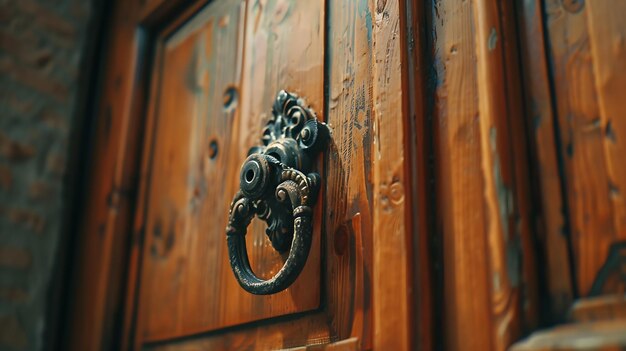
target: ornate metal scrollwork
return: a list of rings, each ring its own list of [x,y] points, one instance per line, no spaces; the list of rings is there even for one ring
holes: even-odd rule
[[[312,237],[312,207],[315,203],[321,180],[319,174],[312,172],[315,156],[326,146],[329,136],[329,128],[318,120],[314,112],[297,95],[281,90],[277,95],[272,111],[272,116],[263,130],[262,145],[251,148],[241,169],[240,178],[240,187],[231,204],[229,215],[229,223],[226,229],[230,263],[233,271],[240,285],[248,292],[261,295],[277,293],[285,289],[293,283],[302,270],[309,254]],[[268,280],[259,279],[250,268],[245,239],[248,225],[255,215],[266,222],[268,226],[266,232],[274,248],[281,253],[291,249],[283,266],[275,276]]]

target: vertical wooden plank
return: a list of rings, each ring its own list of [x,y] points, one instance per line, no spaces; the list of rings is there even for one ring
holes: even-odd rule
[[[372,319],[373,283],[372,270],[373,235],[372,224],[372,171],[371,148],[373,136],[372,121],[372,15],[368,1],[355,1],[331,0],[326,7],[328,12],[326,74],[328,87],[327,120],[332,130],[332,141],[328,151],[326,174],[325,208],[327,213],[325,221],[327,274],[326,279],[328,306],[331,313],[330,323],[340,339],[351,336],[361,337],[363,348],[372,348]]]
[[[623,203],[620,193],[620,185],[625,183],[622,162],[616,160],[621,144],[614,141],[620,140],[621,124],[613,114],[623,112],[617,97],[624,84],[624,74],[617,73],[623,59],[621,45],[623,36],[619,28],[624,26],[619,18],[620,8],[613,5],[599,5],[586,2],[565,2],[549,0],[545,4],[555,96],[558,117],[568,203],[577,290],[581,296],[587,295],[599,269],[605,261],[611,243],[625,237]]]
[[[594,73],[595,82],[598,98],[600,124],[604,132],[603,146],[606,157],[609,199],[613,214],[613,225],[615,232],[614,242],[626,239],[626,202],[623,193],[626,189],[626,165],[624,161],[626,154],[626,103],[623,98],[626,94],[626,24],[624,20],[626,13],[626,3],[621,2],[591,1],[586,4],[589,17],[587,21]]]
[[[537,222],[536,227],[541,241],[546,268],[543,279],[547,288],[549,316],[542,316],[548,320],[563,319],[574,298],[570,258],[568,250],[567,225],[565,217],[567,203],[562,196],[562,184],[559,172],[559,161],[557,153],[557,140],[555,140],[555,118],[550,90],[550,73],[548,69],[547,54],[545,49],[543,11],[541,0],[523,2],[519,5],[520,53],[525,95],[526,123],[530,132],[530,143],[529,148],[538,181],[538,199],[536,203]]]
[[[500,25],[497,3],[489,0],[475,0],[474,5],[474,13],[476,33],[477,74],[478,84],[477,89],[483,175],[484,179],[485,218],[487,223],[487,240],[490,287],[490,310],[493,326],[493,347],[497,350],[505,350],[520,334],[519,310],[520,306],[519,295],[521,255],[520,238],[515,236],[513,222],[515,201],[511,165],[511,155],[510,134],[507,117],[504,63],[502,59],[503,32]]]
[[[435,333],[441,335],[437,323],[442,307],[434,304],[441,299],[439,292],[441,288],[436,282],[438,278],[434,272],[434,258],[440,255],[433,252],[434,224],[434,210],[431,205],[434,194],[430,189],[433,180],[432,157],[432,124],[428,117],[428,111],[426,79],[429,69],[427,40],[426,1],[405,0],[401,5],[401,32],[406,39],[402,49],[407,54],[406,61],[402,63],[406,68],[404,92],[407,101],[405,132],[405,149],[409,158],[406,177],[411,181],[408,213],[413,240],[413,285],[412,289],[414,347],[418,350],[435,350]]]
[[[433,11],[436,80],[434,113],[437,155],[436,170],[439,231],[443,237],[444,309],[444,339],[448,349],[505,350],[522,334],[524,326],[535,324],[537,303],[535,268],[530,222],[524,129],[515,121],[520,119],[521,93],[513,85],[518,74],[516,55],[516,37],[510,23],[512,8],[490,0],[477,0],[472,2],[460,1],[435,2]]]
[[[490,298],[488,273],[487,248],[485,237],[486,228],[483,198],[483,184],[481,162],[479,113],[475,93],[477,87],[472,16],[472,6],[470,2],[458,1],[434,2],[432,20],[435,39],[434,45],[436,78],[434,115],[436,158],[438,233],[443,237],[444,305],[444,332],[445,348],[451,350],[470,349],[491,350],[492,346],[491,334],[493,326],[489,313]]]
[[[544,283],[539,281],[539,273],[541,265],[538,260],[541,256],[537,254],[537,238],[534,214],[532,191],[532,174],[528,151],[528,126],[525,122],[525,116],[523,88],[519,57],[519,33],[516,17],[515,3],[507,2],[499,2],[502,37],[501,49],[504,68],[504,91],[506,95],[506,111],[511,147],[511,159],[513,171],[513,183],[512,187],[516,200],[512,221],[512,235],[510,239],[517,241],[521,260],[518,285],[520,309],[520,332],[524,333],[537,327],[541,310],[540,301],[540,286]]]
[[[374,348],[382,350],[407,350],[411,348],[412,339],[412,307],[411,303],[412,289],[411,281],[412,245],[411,230],[406,224],[410,222],[407,213],[407,190],[411,185],[410,180],[406,179],[409,159],[405,155],[405,129],[409,126],[404,103],[405,98],[402,80],[403,60],[400,41],[406,39],[400,35],[400,0],[370,2],[373,19],[372,47],[373,81],[373,141],[371,147],[371,157],[373,168],[373,226],[374,268],[373,272],[374,286],[373,290],[374,302]]]
[[[329,274],[329,309],[339,311],[330,323],[338,329],[340,337],[363,335],[363,348],[404,350],[411,347],[411,295],[410,248],[412,244],[405,214],[410,183],[406,180],[407,162],[404,140],[406,117],[403,110],[402,61],[399,1],[377,2],[363,0],[345,1],[329,1],[328,11],[329,27],[327,52],[328,98],[328,121],[333,131],[333,143],[329,152],[326,207],[330,209],[326,224],[329,246],[327,255]],[[354,312],[340,308],[348,300],[348,306],[354,306]]]

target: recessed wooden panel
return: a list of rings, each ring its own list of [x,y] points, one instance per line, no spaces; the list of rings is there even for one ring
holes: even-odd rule
[[[103,330],[97,323],[104,319],[117,321],[121,305],[86,299],[79,306],[95,301],[103,318],[81,318],[82,324],[100,331],[71,337],[77,341],[75,349],[94,349],[123,332],[120,349],[252,349],[261,350],[301,347],[315,349],[410,349],[418,337],[412,334],[414,291],[411,280],[412,244],[411,194],[409,117],[404,111],[403,76],[404,34],[402,1],[345,0],[321,1],[252,0],[248,1],[118,0],[113,31],[123,46],[111,48],[115,59],[105,73],[107,95],[119,102],[120,112],[112,114],[113,125],[123,126],[113,146],[102,142],[94,154],[97,160],[113,160],[104,169],[139,186],[137,198],[126,187],[96,199],[89,223],[101,218],[122,223],[135,213],[132,233],[117,225],[106,231],[121,239],[118,251],[130,251],[129,261],[113,259],[113,266],[129,269],[122,327]],[[332,143],[318,163],[325,184],[316,211],[314,243],[308,262],[299,280],[285,292],[269,297],[256,297],[244,292],[236,283],[227,261],[224,230],[227,207],[236,188],[239,169],[249,146],[256,144],[278,89],[294,91],[305,99],[333,129]],[[260,223],[252,224],[247,240],[253,267],[262,277],[272,275],[284,259],[271,250]],[[110,246],[90,245],[85,248],[86,261],[93,265],[117,256]],[[143,69],[151,60],[153,68],[146,116],[144,120]],[[143,139],[145,143],[141,167],[137,167],[134,151]],[[96,177],[94,189],[108,189],[111,177]],[[153,57],[143,50],[147,38],[156,38]],[[108,276],[108,271],[85,270],[96,279]],[[129,206],[117,207],[117,197],[129,197]],[[97,129],[102,136],[110,131],[105,123]],[[128,85],[129,91],[117,92],[121,81]],[[120,77],[114,72],[129,67],[128,72]]]
[[[320,206],[312,250],[304,270],[294,285],[284,292],[268,296],[255,296],[244,291],[235,280],[229,264],[225,236],[229,204],[239,185],[239,170],[249,147],[259,143],[263,125],[269,116],[275,95],[282,88],[301,94],[318,112],[322,109],[323,77],[323,2],[270,1],[261,3],[238,1],[214,1],[177,28],[165,32],[159,39],[153,83],[157,87],[149,102],[154,121],[154,136],[146,156],[151,158],[149,185],[147,189],[145,224],[146,237],[139,296],[139,340],[150,341],[182,336],[271,317],[318,308],[320,299]],[[259,275],[267,278],[277,272],[286,257],[275,252],[265,234],[265,224],[257,220],[249,229],[247,239],[252,267]]]

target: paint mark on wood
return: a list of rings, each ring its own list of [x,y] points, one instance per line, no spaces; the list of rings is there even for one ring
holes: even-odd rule
[[[501,163],[497,146],[497,129],[494,127],[490,127],[490,142],[493,159],[493,176],[497,199],[506,253],[507,274],[513,287],[518,287],[520,282],[521,258],[521,243],[518,235],[511,237],[509,227],[509,220],[515,211],[515,201],[513,191],[505,183],[501,168]],[[498,286],[494,282],[494,289]]]
[[[489,51],[493,51],[496,47],[498,38],[497,32],[495,28],[492,28],[488,39],[488,47]]]

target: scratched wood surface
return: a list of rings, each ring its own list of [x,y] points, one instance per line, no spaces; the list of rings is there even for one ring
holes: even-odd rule
[[[554,85],[556,113],[558,118],[560,143],[558,147],[563,161],[566,194],[570,224],[570,232],[576,288],[580,296],[587,296],[599,269],[605,261],[609,246],[613,242],[626,239],[626,210],[624,192],[626,188],[626,165],[623,158],[626,153],[626,105],[623,98],[626,85],[626,29],[623,18],[626,11],[626,3],[601,1],[566,1],[549,0],[545,2],[546,26]]]
[[[145,223],[145,239],[139,298],[138,339],[148,341],[177,337],[284,314],[314,309],[319,306],[320,235],[318,227],[307,265],[296,283],[284,292],[264,297],[249,294],[240,288],[231,272],[224,236],[229,204],[238,187],[239,170],[249,147],[259,143],[262,127],[269,116],[276,92],[281,88],[292,89],[306,98],[315,110],[321,108],[323,81],[323,7],[321,2],[300,3],[279,1],[247,6],[241,1],[213,2],[181,26],[165,32],[159,62],[153,78],[158,87],[150,103],[154,105],[154,136],[145,155],[151,159],[149,183],[146,196]],[[279,270],[285,258],[274,251],[264,232],[264,224],[259,221],[250,229],[247,239],[252,267],[262,277],[268,278]],[[310,25],[293,30],[306,15]],[[288,45],[296,38],[309,38],[298,41],[299,45]],[[245,17],[251,22],[244,26]]]
[[[408,150],[405,130],[409,127],[404,105],[406,100],[402,78],[406,71],[402,69],[404,51],[401,42],[407,38],[402,31],[400,18],[403,14],[400,8],[400,1],[377,1],[372,10],[373,15],[372,80],[373,121],[372,128],[373,138],[370,151],[373,170],[373,264],[373,313],[375,337],[373,347],[378,350],[405,350],[415,347],[412,343],[413,325],[412,306],[413,302],[412,283],[409,278],[412,274],[411,266],[413,253],[412,246],[410,209],[412,201],[407,194],[411,186],[411,174],[408,170]]]
[[[527,193],[524,137],[511,136],[520,131],[513,120],[521,116],[514,109],[520,105],[521,93],[508,85],[515,84],[516,64],[514,60],[515,35],[511,28],[512,9],[496,1],[484,0],[469,2],[460,0],[434,3],[432,11],[435,83],[433,111],[437,216],[437,233],[441,236],[444,298],[443,339],[446,349],[503,350],[513,343],[533,320],[537,306],[533,265],[533,254]]]

